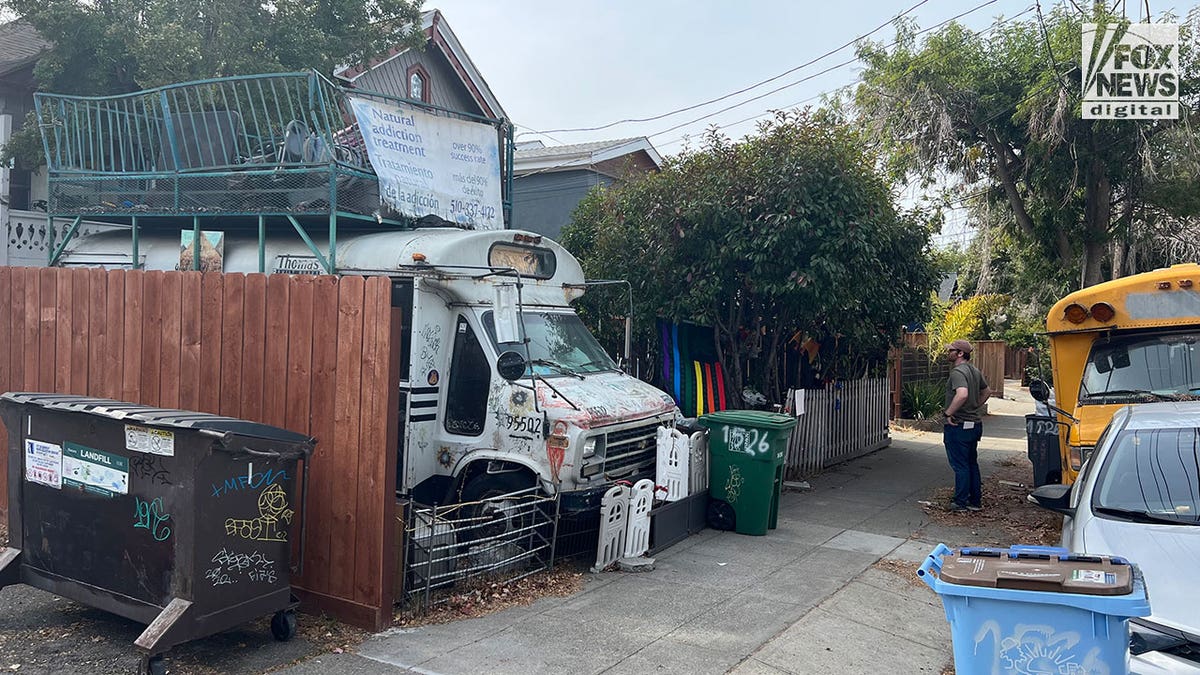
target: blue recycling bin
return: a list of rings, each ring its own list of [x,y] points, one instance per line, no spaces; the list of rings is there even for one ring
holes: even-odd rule
[[[1129,618],[1150,615],[1150,605],[1141,573],[1127,561],[1117,557],[1071,554],[1066,549],[1051,547],[1014,546],[1007,549],[987,548],[952,549],[940,543],[919,568],[918,576],[940,596],[952,633],[956,674],[963,675],[1001,673],[1128,673]]]

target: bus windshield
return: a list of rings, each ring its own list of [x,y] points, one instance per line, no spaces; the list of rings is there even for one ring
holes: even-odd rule
[[[1086,364],[1080,390],[1080,403],[1085,404],[1100,404],[1182,399],[1200,395],[1200,333],[1189,332],[1164,335],[1122,337],[1094,344]]]
[[[528,342],[530,364],[524,375],[536,374],[540,376],[581,376],[585,374],[617,370],[616,364],[587,329],[576,314],[563,312],[540,312],[526,309],[522,312],[524,332]],[[482,314],[482,323],[497,351],[515,348],[517,345],[502,345],[497,343],[493,312],[487,311]]]

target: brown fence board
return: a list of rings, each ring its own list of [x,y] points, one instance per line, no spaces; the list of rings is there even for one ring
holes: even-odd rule
[[[21,269],[25,282],[25,311],[23,331],[23,350],[25,354],[25,369],[22,389],[33,392],[39,390],[41,359],[40,327],[41,319],[41,286],[40,271],[35,269]]]
[[[337,295],[337,398],[334,405],[334,435],[338,438],[359,438],[362,388],[362,307],[364,303],[364,284],[361,277],[348,276],[338,282]],[[332,493],[332,527],[344,537],[356,540],[356,511],[358,507],[352,485],[359,483],[359,441],[337,453],[337,461],[342,467],[343,482],[335,484]],[[338,546],[330,551],[329,590],[337,596],[354,598],[354,549],[350,546]],[[317,457],[313,462],[314,470],[324,471],[328,463]]]
[[[8,357],[10,366],[9,371],[9,378],[4,384],[5,390],[19,390],[24,388],[25,378],[25,347],[24,330],[27,274],[23,268],[10,268],[10,298],[12,311],[8,314],[0,317],[9,327]],[[0,295],[0,303],[5,299]]]
[[[52,392],[74,393],[71,384],[71,348],[74,329],[73,318],[73,288],[71,277],[66,270],[55,269],[55,303],[54,346],[55,352],[53,386]]]
[[[204,412],[219,413],[221,373],[223,365],[220,361],[223,312],[222,304],[224,275],[217,273],[203,273],[201,279],[202,292],[201,305],[201,338],[199,371],[198,375],[199,389],[198,409]]]
[[[124,285],[123,326],[123,388],[121,400],[132,402],[141,402],[140,393],[142,356],[141,347],[142,337],[144,272],[137,270],[130,270],[125,273]]]
[[[264,372],[275,374],[264,378],[263,422],[282,427],[286,424],[286,408],[288,360],[290,297],[291,285],[288,278],[282,275],[271,275],[267,280],[267,305],[270,309],[266,316],[267,326],[264,368]]]
[[[13,345],[17,341],[13,339],[14,331],[13,320],[10,314],[0,314],[0,345],[4,345],[10,353],[0,354],[0,393],[10,390],[13,384],[12,371],[12,364],[10,357]],[[12,306],[12,268],[0,268],[0,309]],[[0,497],[0,515],[7,521],[7,489],[8,457],[0,457],[0,489],[4,490]],[[0,448],[7,448],[7,435],[5,429],[0,424]]]
[[[312,328],[312,424],[309,430],[318,443],[312,459],[313,466],[328,466],[334,459],[334,409],[337,399],[337,321],[331,321],[328,311],[324,316],[314,317]],[[310,549],[308,556],[313,562],[311,571],[305,570],[316,587],[329,587],[332,509],[330,505],[333,486],[327,483],[312,486],[311,494],[306,497],[311,507],[304,518],[311,518],[305,545]],[[313,287],[313,303],[318,307],[337,307],[337,276],[318,276]]]
[[[398,313],[390,307],[390,281],[385,278],[334,277],[236,276],[213,273],[0,268],[0,342],[10,345],[0,366],[0,386],[5,388],[86,393],[135,402],[225,413],[274,424],[319,438],[318,453],[309,461],[309,490],[304,499],[306,545],[303,576],[291,580],[310,611],[325,611],[367,628],[380,629],[390,623],[395,563],[394,484],[398,391]]]
[[[161,352],[159,374],[159,404],[165,408],[179,408],[180,388],[180,374],[182,343],[182,311],[181,307],[182,289],[182,276],[178,274],[167,274],[162,280],[160,300],[160,314],[162,323]]]
[[[38,270],[38,284],[40,288],[40,309],[38,333],[36,339],[40,353],[39,366],[37,372],[37,383],[32,391],[55,391],[55,367],[56,337],[55,333],[56,299],[56,270],[44,268]]]
[[[393,492],[394,470],[387,475],[388,457],[394,453],[387,438],[387,406],[390,399],[390,322],[391,318],[390,285],[389,279],[376,277],[366,280],[363,307],[361,398],[359,433],[359,448],[382,448],[385,452],[362,452],[357,455],[360,491],[356,511],[363,524],[357,528],[355,548],[360,558],[354,576],[355,581],[354,596],[358,602],[372,604],[379,601],[379,593],[389,585],[391,579],[385,576],[386,569],[375,562],[386,558],[383,546],[387,528],[367,527],[367,523],[383,522],[389,524],[392,501],[372,498],[374,494]]]
[[[202,329],[202,273],[194,271],[187,271],[180,274],[181,295],[180,302],[181,326],[180,330],[179,407],[186,410],[199,409]]]
[[[221,375],[220,414],[232,417],[241,417],[241,398],[244,379],[241,369],[242,361],[242,346],[244,331],[244,290],[245,276],[240,274],[225,274],[224,278],[222,314],[223,326],[231,328],[222,330],[221,337]]]
[[[143,278],[143,317],[141,339],[142,364],[140,371],[140,401],[148,405],[160,406],[160,383],[162,327],[161,306],[163,271],[145,271]]]
[[[101,388],[104,396],[114,399],[124,399],[123,375],[124,371],[123,357],[124,351],[124,331],[126,307],[124,303],[126,272],[119,270],[108,273],[106,277],[106,309],[105,313],[106,329],[106,347],[108,356],[104,366],[104,384]]]
[[[240,407],[242,416],[248,419],[263,420],[263,389],[266,330],[266,290],[267,276],[260,274],[251,274],[246,276],[244,290],[242,363],[240,368],[242,379]]]
[[[110,356],[106,350],[107,340],[107,323],[106,319],[107,297],[107,283],[104,269],[99,268],[89,269],[86,276],[88,288],[88,301],[90,308],[87,333],[85,337],[88,350],[88,380],[87,395],[106,398],[103,388],[105,365]]]

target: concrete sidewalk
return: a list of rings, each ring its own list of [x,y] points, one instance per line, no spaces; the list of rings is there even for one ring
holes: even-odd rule
[[[967,519],[962,527],[937,525],[920,507],[931,491],[952,481],[939,434],[897,433],[891,447],[824,473],[811,481],[812,489],[783,495],[778,529],[761,538],[707,530],[658,555],[655,571],[641,574],[608,573],[590,576],[583,591],[569,598],[546,599],[481,618],[383,633],[363,643],[356,654],[323,655],[282,672],[291,673],[592,673],[808,673],[941,672],[952,660],[949,632],[938,597],[914,580],[872,565],[883,558],[919,561],[940,541],[953,545],[972,543],[984,534]],[[1019,403],[1012,420],[995,415],[980,452],[985,477],[999,461],[1023,452],[1012,437],[1024,408]]]

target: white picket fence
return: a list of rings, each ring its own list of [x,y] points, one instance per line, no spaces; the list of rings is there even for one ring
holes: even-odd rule
[[[874,451],[887,446],[891,442],[888,428],[890,391],[887,378],[865,378],[858,380],[837,382],[826,386],[824,390],[801,390],[796,392],[804,397],[804,414],[797,418],[798,423],[789,439],[786,465],[788,478],[793,479],[814,475],[827,467]]]

